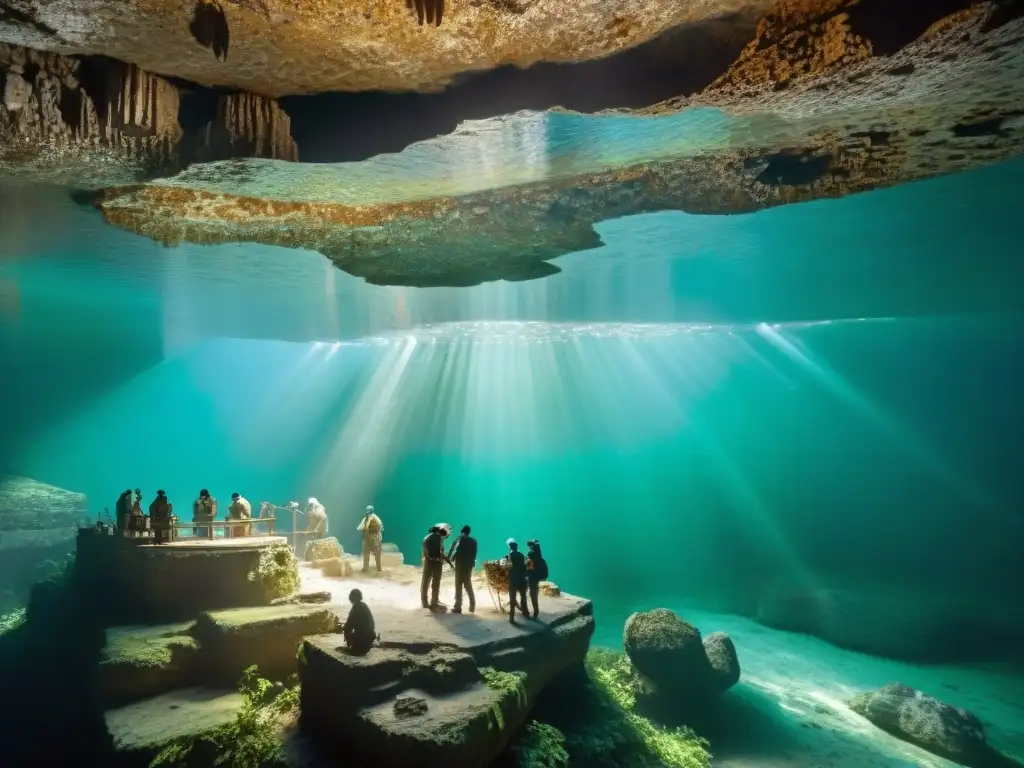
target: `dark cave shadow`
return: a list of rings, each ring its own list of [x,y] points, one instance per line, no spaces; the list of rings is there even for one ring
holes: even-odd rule
[[[418,23],[421,27],[426,23],[435,26],[440,26],[442,21],[445,9],[445,0],[406,0],[406,7],[416,11]]]
[[[471,72],[458,76],[450,86],[436,93],[366,91],[355,93],[340,92],[282,97],[278,103],[291,119],[292,132],[302,163],[332,163],[363,160],[377,155],[398,152],[415,142],[449,134],[465,120],[480,120],[525,110],[542,111],[558,107],[587,114],[613,108],[639,108],[701,91],[729,68],[755,33],[758,18],[734,12],[666,31],[656,39],[602,58],[576,63],[542,62],[524,69],[511,65],[483,72]]]

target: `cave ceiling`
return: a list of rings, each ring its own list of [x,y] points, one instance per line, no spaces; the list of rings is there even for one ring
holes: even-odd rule
[[[1024,2],[813,0],[749,1],[447,0],[379,0],[369,3],[256,0],[201,4],[147,0],[125,2],[0,0],[0,72],[5,94],[0,116],[0,169],[84,189],[109,223],[168,244],[246,241],[317,250],[341,269],[377,284],[427,286],[535,279],[558,273],[557,256],[601,246],[595,222],[660,209],[724,215],[849,194],[996,163],[1020,155],[1024,136]],[[366,92],[419,92],[407,96],[359,95]]]

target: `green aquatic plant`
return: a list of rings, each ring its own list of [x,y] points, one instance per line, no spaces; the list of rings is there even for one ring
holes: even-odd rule
[[[177,739],[166,745],[150,764],[150,768],[194,768],[211,765],[227,768],[283,768],[287,765],[281,738],[282,723],[297,713],[299,705],[299,688],[297,676],[292,676],[287,683],[273,683],[261,677],[256,667],[252,666],[245,670],[239,687],[243,700],[235,721],[196,737]]]
[[[248,574],[248,581],[257,582],[262,586],[265,596],[270,600],[287,597],[298,591],[300,585],[299,562],[286,543],[276,543],[261,549],[257,568]]]
[[[588,682],[573,723],[565,729],[565,747],[574,762],[590,764],[634,768],[708,768],[710,761],[707,742],[686,727],[669,728],[661,726],[636,712],[636,680],[627,655],[609,649],[595,648],[588,653],[585,664],[588,675]]]
[[[26,613],[25,608],[20,608],[0,615],[0,636],[15,630],[24,624]]]
[[[570,764],[570,756],[565,747],[565,735],[557,728],[548,724],[533,721],[527,725],[522,737],[514,748],[518,761],[519,768],[564,768]]]
[[[500,694],[499,700],[491,705],[489,712],[489,728],[504,729],[504,719],[501,709],[500,702],[505,699],[506,695],[514,695],[518,705],[524,705],[526,697],[525,682],[526,675],[522,672],[506,672],[490,667],[484,667],[479,670],[485,685]]]

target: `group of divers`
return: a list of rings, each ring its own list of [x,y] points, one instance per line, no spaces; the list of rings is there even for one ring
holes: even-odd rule
[[[449,565],[455,572],[455,602],[451,612],[461,615],[464,592],[468,601],[468,612],[475,613],[475,594],[472,581],[478,550],[477,540],[471,535],[471,527],[465,524],[446,552],[443,544],[451,535],[451,526],[445,522],[430,527],[421,545],[422,573],[420,595],[423,608],[442,612],[447,609],[438,600],[444,564]],[[527,620],[538,619],[540,584],[548,579],[549,570],[538,540],[527,541],[528,554],[521,553],[516,539],[510,538],[506,542],[508,551],[504,558],[508,570],[509,622],[514,625],[517,608]],[[343,629],[347,645],[354,653],[366,653],[378,638],[373,617],[359,589],[353,589],[349,596],[352,607]],[[357,529],[363,536],[363,570],[367,571],[370,554],[375,558],[377,571],[381,570],[380,559],[383,525],[372,506],[368,506],[365,514]],[[531,616],[527,603],[528,593],[533,611]]]
[[[118,498],[115,508],[116,528],[127,535],[142,535],[151,530],[155,544],[167,543],[176,537],[178,519],[164,490],[158,490],[154,499],[148,507],[148,516],[143,513],[141,489],[126,489]],[[207,537],[218,513],[218,502],[207,489],[202,489],[193,503],[192,510],[193,535],[200,537]],[[226,526],[226,535],[230,537],[244,537],[250,535],[250,524],[246,522],[253,519],[251,503],[236,491],[231,497],[226,519],[238,524]],[[328,526],[326,511],[316,498],[310,497],[304,514],[308,521],[306,532],[316,538],[326,535]],[[281,507],[262,501],[257,519],[266,519],[272,517],[275,510],[280,508],[300,514],[299,504],[293,501]]]
[[[445,522],[429,527],[421,546],[422,573],[420,595],[423,608],[433,611],[447,610],[438,600],[444,564],[453,569],[455,577],[455,602],[451,612],[461,615],[464,592],[468,602],[468,611],[474,614],[476,601],[472,580],[478,553],[478,544],[468,524],[462,527],[459,535],[445,551],[445,544],[453,529]],[[538,618],[540,585],[549,578],[549,570],[538,540],[527,541],[527,554],[522,554],[515,539],[509,537],[503,565],[508,569],[509,621],[514,625],[517,608],[526,620]],[[175,537],[177,518],[164,490],[158,490],[148,509],[148,517],[143,514],[141,489],[125,489],[116,502],[116,526],[123,535],[133,535],[146,530],[152,530],[154,544],[166,543]],[[363,601],[360,589],[353,589],[350,594],[352,607],[343,630],[346,641],[352,651],[365,653],[377,639],[372,612]],[[370,557],[374,559],[377,573],[382,570],[383,523],[371,504],[356,529],[362,536],[363,572],[369,571]],[[218,512],[217,500],[203,488],[193,503],[193,534],[202,537],[208,536]],[[226,536],[242,537],[250,535],[251,503],[236,491],[231,497],[226,519],[238,523],[227,527]],[[304,513],[307,519],[306,533],[316,539],[328,535],[327,515],[323,505],[314,497],[309,497]],[[280,507],[266,502],[261,503],[257,519],[269,519],[277,508],[300,514],[299,504],[293,501]],[[533,610],[532,617],[527,602],[527,593]]]

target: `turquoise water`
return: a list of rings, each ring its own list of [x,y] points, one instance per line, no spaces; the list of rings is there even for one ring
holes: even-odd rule
[[[408,553],[435,519],[472,523],[495,554],[508,535],[543,538],[559,580],[585,595],[684,590],[730,608],[757,600],[751,585],[773,579],[886,579],[937,588],[1002,590],[1022,539],[1019,433],[1024,414],[1018,395],[1023,354],[1016,198],[1024,166],[1019,162],[865,195],[738,216],[702,217],[666,212],[601,223],[605,248],[559,260],[564,274],[531,283],[423,290],[367,286],[335,269],[316,253],[247,245],[164,248],[111,228],[52,189],[4,187],[1,339],[10,375],[3,378],[3,468],[88,494],[94,513],[112,506],[121,487],[165,488],[180,505],[205,486],[225,500],[234,490],[277,503],[313,495],[324,501],[344,545],[354,548],[358,510],[373,502],[386,518],[390,538]]]

